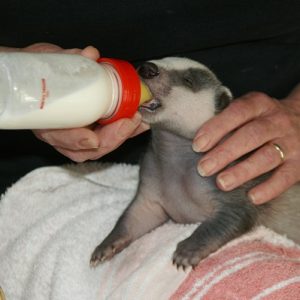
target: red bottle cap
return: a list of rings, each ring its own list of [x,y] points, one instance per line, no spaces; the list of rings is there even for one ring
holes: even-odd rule
[[[117,72],[119,76],[122,86],[121,98],[120,103],[115,113],[111,117],[97,121],[101,124],[108,124],[122,118],[130,118],[134,115],[138,108],[141,96],[141,89],[140,80],[138,75],[135,69],[131,64],[126,61],[117,59],[105,58],[101,58],[97,60],[100,63],[106,63],[112,65]]]

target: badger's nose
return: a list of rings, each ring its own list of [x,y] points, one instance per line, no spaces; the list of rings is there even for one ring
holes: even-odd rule
[[[143,78],[148,79],[150,79],[159,75],[159,70],[157,65],[151,62],[146,62],[139,66],[137,70],[139,75]]]

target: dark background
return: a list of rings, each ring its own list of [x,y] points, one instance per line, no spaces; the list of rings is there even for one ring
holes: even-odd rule
[[[23,47],[38,42],[50,42],[66,48],[82,48],[88,45],[93,45],[99,49],[102,56],[114,57],[128,60],[136,65],[145,60],[174,55],[185,56],[198,60],[213,69],[221,80],[232,90],[235,96],[254,90],[265,92],[276,98],[283,98],[300,80],[300,0],[232,1],[201,0],[195,1],[113,1],[68,1],[37,1],[11,0],[0,3],[0,46]],[[36,139],[30,131],[9,131],[1,130],[0,135],[0,194],[20,177],[37,167],[71,162],[46,144]],[[127,142],[113,153],[100,160],[137,163],[150,134],[146,133]]]

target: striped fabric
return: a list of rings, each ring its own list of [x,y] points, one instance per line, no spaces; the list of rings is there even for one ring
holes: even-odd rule
[[[269,242],[256,240],[253,241],[245,240],[240,241],[222,249],[199,264],[195,271],[191,272],[171,298],[171,300],[188,300],[192,299],[219,300],[246,300],[250,299],[255,300],[295,300],[300,299],[300,249],[295,247],[286,247],[281,245],[277,245]]]

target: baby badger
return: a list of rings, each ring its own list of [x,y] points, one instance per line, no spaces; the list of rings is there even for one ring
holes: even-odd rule
[[[120,218],[112,231],[95,250],[91,258],[92,267],[111,258],[141,236],[170,220],[180,223],[201,223],[191,236],[179,243],[173,255],[173,263],[184,269],[189,266],[195,267],[201,260],[231,240],[240,236],[259,224],[267,226],[280,233],[284,234],[300,243],[300,202],[297,198],[300,193],[299,185],[295,186],[277,199],[259,207],[254,205],[247,199],[247,191],[266,177],[261,177],[230,192],[224,192],[218,189],[215,184],[215,177],[201,177],[197,172],[197,164],[202,154],[196,153],[192,150],[192,140],[202,123],[206,121],[227,106],[231,100],[231,94],[208,68],[197,62],[184,58],[173,57],[155,61],[147,62],[139,68],[139,74],[149,87],[153,95],[153,99],[140,108],[143,120],[151,125],[152,133],[152,139],[140,167],[140,181],[135,197]]]

